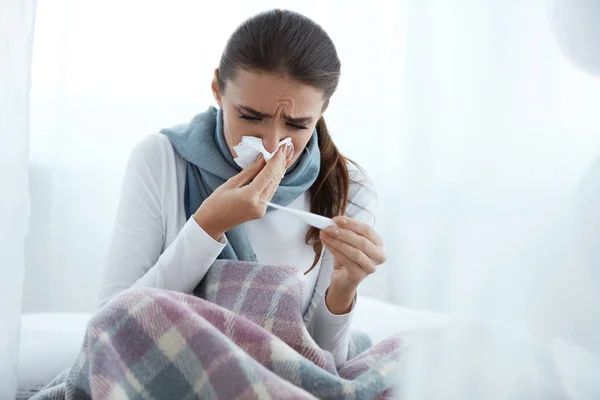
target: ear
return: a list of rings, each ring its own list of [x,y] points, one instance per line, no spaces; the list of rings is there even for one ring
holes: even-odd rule
[[[211,89],[213,93],[215,99],[219,107],[222,108],[222,101],[218,80],[218,68],[216,68],[214,74],[213,79],[211,85]]]

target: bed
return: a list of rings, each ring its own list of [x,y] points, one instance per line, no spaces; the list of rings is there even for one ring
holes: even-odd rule
[[[54,377],[71,365],[77,357],[90,314],[46,313],[48,314],[23,314],[22,319],[22,327],[18,373],[18,399],[28,399]],[[395,333],[408,333],[428,328],[445,327],[458,319],[451,316],[409,309],[362,296],[358,302],[353,324],[354,328],[369,334],[375,343]],[[572,399],[583,399],[600,398],[600,361],[585,349],[557,340],[550,344],[552,362],[556,365],[558,376],[557,380]]]

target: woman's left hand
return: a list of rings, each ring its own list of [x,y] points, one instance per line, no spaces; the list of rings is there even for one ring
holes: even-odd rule
[[[344,293],[354,295],[359,284],[369,275],[375,272],[378,266],[386,262],[386,256],[383,249],[383,240],[370,225],[345,217],[337,217],[333,219],[337,226],[333,226],[321,231],[320,237],[325,247],[333,254],[335,261],[329,290],[333,290],[338,293]]]

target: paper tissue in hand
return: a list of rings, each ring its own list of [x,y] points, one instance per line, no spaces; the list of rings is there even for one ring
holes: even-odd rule
[[[245,169],[256,160],[258,154],[262,153],[266,161],[268,161],[274,156],[281,146],[287,145],[293,148],[288,160],[292,158],[294,153],[294,147],[291,138],[286,138],[279,142],[277,149],[272,154],[265,149],[263,142],[260,138],[251,136],[243,136],[241,142],[237,145],[233,147],[238,156],[234,160],[241,168]]]

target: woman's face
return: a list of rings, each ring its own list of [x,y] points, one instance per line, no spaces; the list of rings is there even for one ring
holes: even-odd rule
[[[220,93],[216,79],[213,80],[212,88],[219,107],[223,110],[224,130],[226,141],[233,156],[237,157],[233,147],[240,143],[243,136],[253,136],[262,139],[265,149],[271,153],[276,150],[280,141],[288,137],[292,140],[295,151],[293,158],[289,161],[287,167],[291,166],[303,151],[311,137],[316,125],[324,110],[323,92],[311,86],[280,76],[269,74],[261,74],[242,70],[237,73],[234,81],[227,81],[224,93]]]

